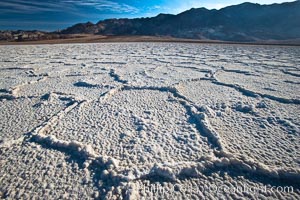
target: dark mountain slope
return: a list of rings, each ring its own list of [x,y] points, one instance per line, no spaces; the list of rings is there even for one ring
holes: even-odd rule
[[[155,17],[149,18],[123,19],[111,19],[100,21],[96,24],[88,23],[75,25],[61,32],[66,34],[75,33],[91,33],[107,35],[139,35],[162,36],[169,36],[185,38],[202,39],[208,39],[232,41],[247,41],[270,40],[282,40],[300,38],[300,1],[286,3],[267,5],[262,5],[250,3],[244,3],[239,5],[231,6],[218,10],[210,10],[203,8],[191,9],[177,15],[161,14]]]

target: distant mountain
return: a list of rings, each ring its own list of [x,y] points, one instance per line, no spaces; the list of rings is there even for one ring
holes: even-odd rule
[[[81,34],[86,33],[90,34],[113,35],[137,35],[160,36],[169,36],[183,38],[220,40],[229,41],[239,41],[246,42],[266,40],[283,40],[300,38],[300,1],[279,4],[265,5],[246,3],[228,7],[218,10],[215,9],[211,10],[204,8],[191,9],[177,15],[163,14],[150,18],[122,19],[111,19],[100,21],[94,25],[92,22],[77,24],[60,32],[63,34]]]
[[[27,41],[38,40],[55,39],[59,38],[59,35],[57,34],[34,30],[35,31],[26,31],[19,30],[15,31],[0,31],[0,41],[4,40],[9,41]]]
[[[62,34],[61,34],[57,32],[51,32],[53,33],[47,32],[34,30],[32,31],[22,31],[24,30],[11,31],[5,30],[7,31],[0,31],[0,41],[14,42],[33,41],[49,40],[60,39],[68,39],[77,38],[81,36]]]

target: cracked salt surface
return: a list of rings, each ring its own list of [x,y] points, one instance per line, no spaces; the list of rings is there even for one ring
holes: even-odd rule
[[[300,174],[299,139],[300,133],[299,48],[281,47],[265,47],[230,45],[181,44],[170,43],[110,43],[105,44],[76,44],[54,45],[0,46],[0,111],[0,197],[10,199],[20,198],[29,199],[41,197],[52,199],[155,199],[206,199],[227,198],[231,199],[244,198],[248,199],[275,198],[300,199]],[[224,187],[234,189],[239,187],[250,188],[293,187],[293,192],[262,190],[258,192],[241,191],[225,192]],[[220,191],[214,190],[217,185]]]

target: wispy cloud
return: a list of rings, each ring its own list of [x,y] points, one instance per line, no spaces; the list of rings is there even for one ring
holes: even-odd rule
[[[24,13],[29,14],[41,12],[54,12],[61,11],[62,9],[69,10],[73,8],[71,7],[65,7],[63,2],[61,5],[61,2],[59,3],[51,1],[46,1],[28,0],[30,1],[22,0],[3,0],[0,4],[0,8],[2,12],[9,13]]]
[[[116,13],[126,13],[133,14],[139,12],[138,8],[136,8],[127,4],[109,0],[66,0],[52,1],[48,0],[44,1],[32,0],[1,0],[0,9],[2,13],[25,13],[32,14],[30,13],[49,12],[65,12],[72,11],[74,12],[82,6],[88,7],[96,9],[100,11],[108,11]]]
[[[105,0],[62,0],[63,3],[67,3],[79,6],[89,6],[94,8],[100,11],[110,11],[118,13],[131,13],[133,14],[139,12],[139,9],[133,6],[123,3],[119,3],[115,1]]]

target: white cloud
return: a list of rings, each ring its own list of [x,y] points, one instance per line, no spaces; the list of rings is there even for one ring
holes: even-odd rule
[[[139,11],[138,8],[122,3],[114,2],[116,1],[104,0],[62,0],[62,2],[76,5],[81,6],[89,6],[94,8],[100,11],[108,10],[111,11],[118,13],[131,13],[133,14],[138,12]]]
[[[7,13],[23,13],[30,14],[40,12],[48,12],[46,11],[55,12],[60,11],[63,9],[67,11],[73,10],[72,9],[72,7],[67,7],[60,3],[59,4],[51,1],[43,1],[43,2],[36,0],[32,0],[28,1],[24,0],[3,0],[0,4],[0,8],[2,12]]]
[[[114,1],[108,0],[60,0],[59,2],[55,1],[24,0],[1,0],[0,6],[0,10],[5,13],[27,13],[48,12],[46,11],[55,12],[61,11],[68,12],[73,11],[75,14],[76,8],[75,6],[85,6],[92,7],[100,11],[111,11],[117,13],[126,13],[133,14],[138,12],[139,10],[132,6],[123,3],[119,3]]]

